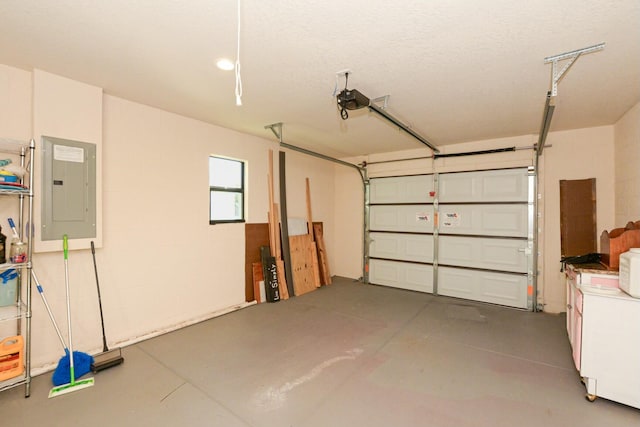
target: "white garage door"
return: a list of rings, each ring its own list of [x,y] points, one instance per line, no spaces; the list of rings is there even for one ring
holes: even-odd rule
[[[522,308],[533,309],[532,267],[533,225],[532,178],[526,168],[400,177],[376,178],[370,180],[369,235],[369,282],[373,283]]]

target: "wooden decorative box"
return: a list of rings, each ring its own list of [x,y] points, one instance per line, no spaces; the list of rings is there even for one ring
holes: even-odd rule
[[[602,256],[602,262],[612,269],[619,269],[619,258],[621,254],[627,251],[631,248],[640,248],[640,221],[626,223],[625,228],[617,228],[608,232],[604,230],[600,237],[600,249]]]

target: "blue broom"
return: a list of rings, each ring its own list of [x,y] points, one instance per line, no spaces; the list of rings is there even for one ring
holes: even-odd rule
[[[47,301],[44,290],[39,281],[34,270],[32,268],[31,273],[39,293],[47,311],[50,319],[54,327],[65,352],[65,355],[60,358],[57,366],[54,372],[52,379],[53,384],[57,386],[68,383],[71,376],[70,368],[71,364],[70,356],[70,352],[63,338],[54,316]],[[73,351],[74,377],[76,379],[90,372],[90,367],[93,362],[93,357],[85,353],[78,351]]]

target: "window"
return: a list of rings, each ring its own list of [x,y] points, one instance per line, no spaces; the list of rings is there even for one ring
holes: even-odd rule
[[[229,222],[244,222],[244,162],[225,158],[210,156],[209,161],[210,208],[210,224]]]

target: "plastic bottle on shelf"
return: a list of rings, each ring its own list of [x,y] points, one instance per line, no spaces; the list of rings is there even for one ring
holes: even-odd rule
[[[26,243],[19,240],[13,240],[11,244],[10,253],[10,259],[11,263],[22,263],[26,262],[27,258],[27,247]]]

